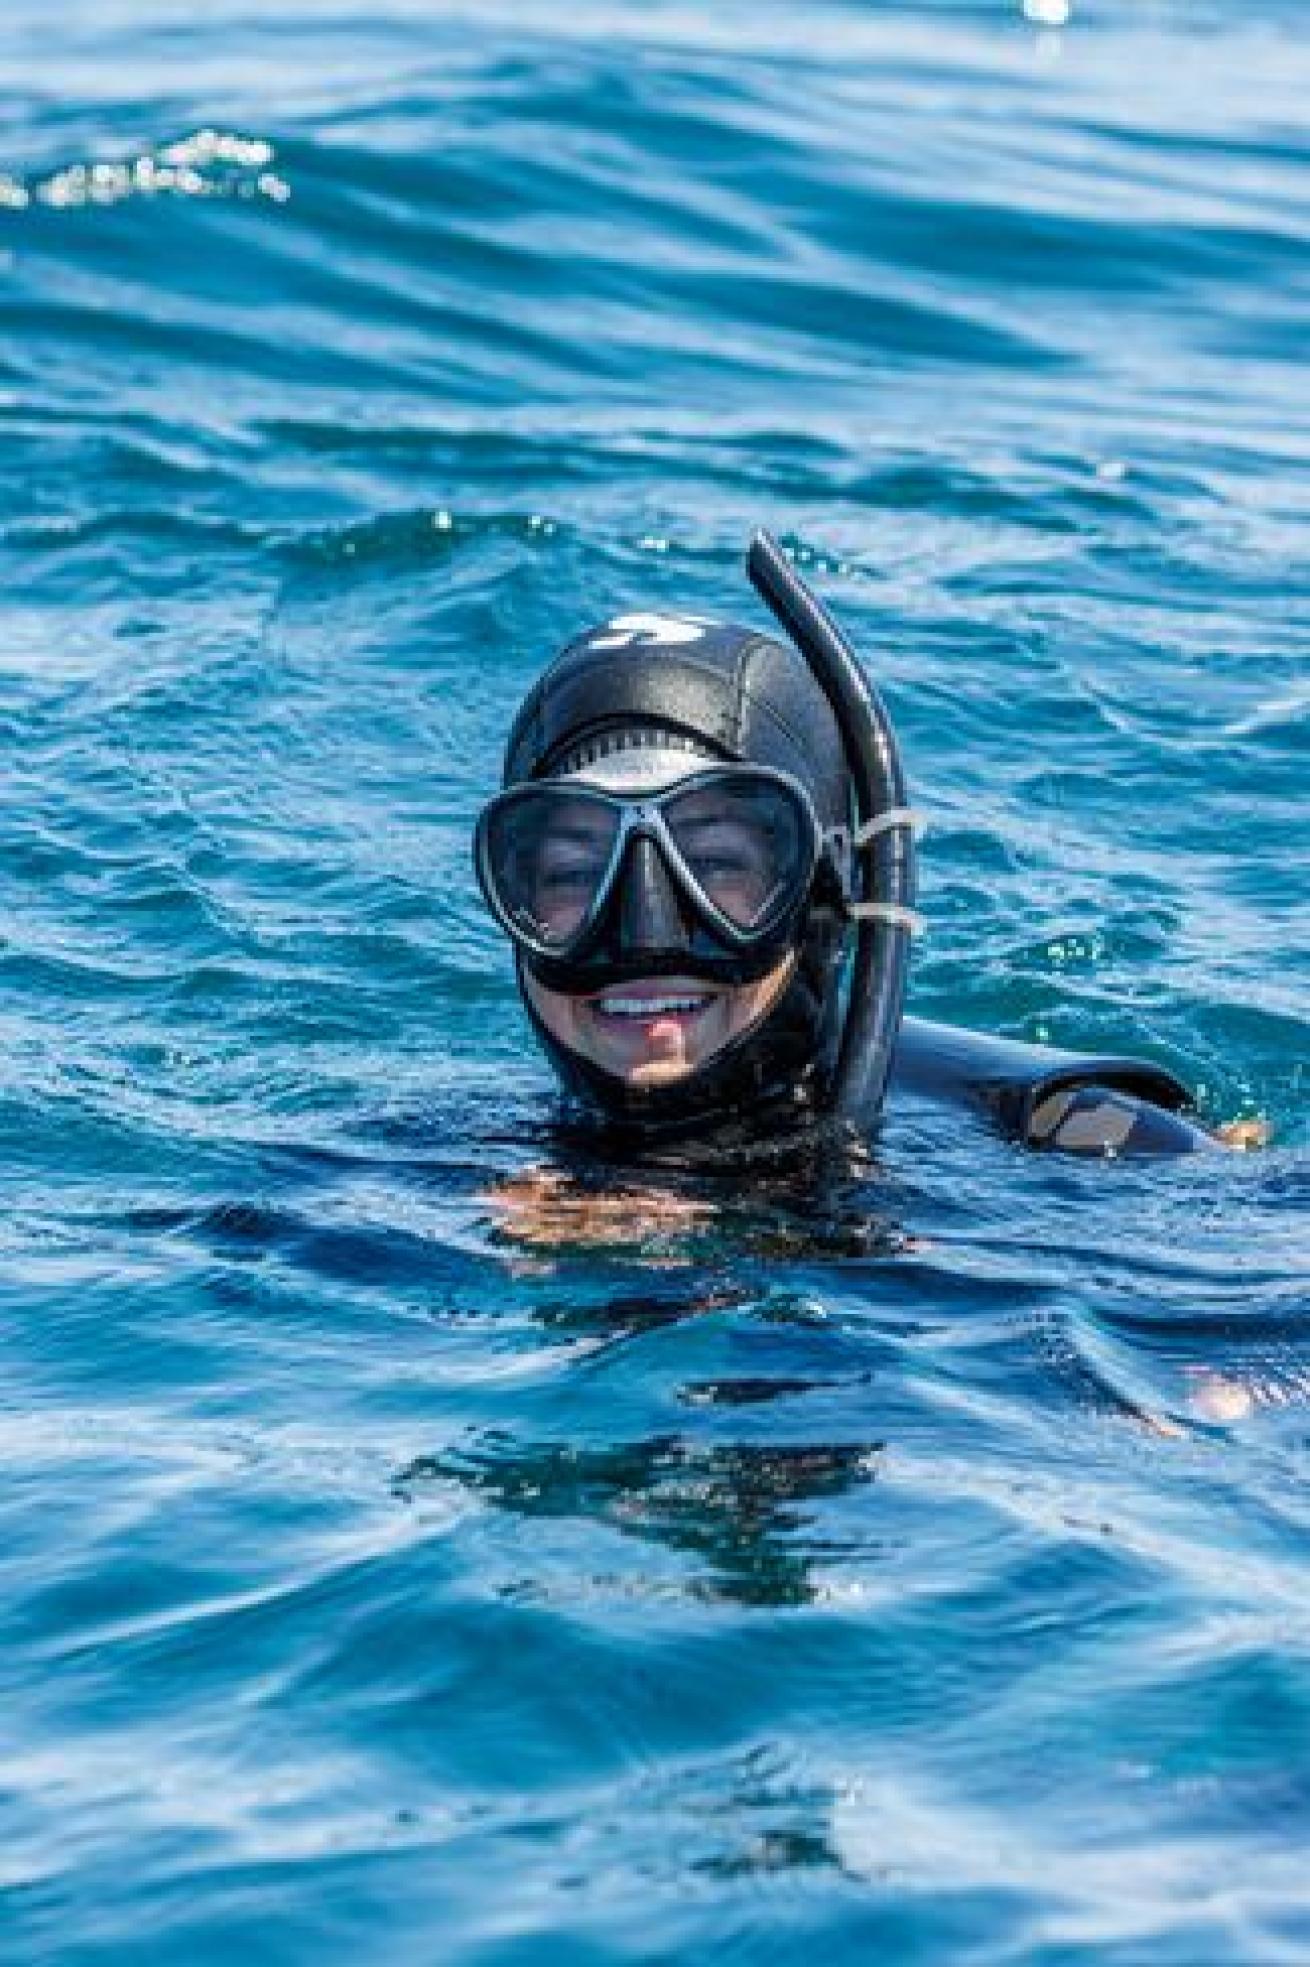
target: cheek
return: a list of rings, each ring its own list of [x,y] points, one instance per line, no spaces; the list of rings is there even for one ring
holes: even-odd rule
[[[720,1014],[725,1037],[734,1037],[740,1034],[752,1021],[756,1013],[756,993],[748,989],[733,989],[724,999]]]
[[[581,1037],[577,1006],[570,996],[550,990],[539,984],[525,971],[521,978],[521,986],[549,1033],[558,1041],[579,1050]]]
[[[732,990],[723,1001],[721,1043],[739,1035],[768,1012],[782,995],[793,969],[793,958],[788,956],[768,976],[756,983]]]
[[[703,1059],[735,1038],[751,1022],[754,1013],[750,993],[733,988],[716,998],[700,1022],[697,1034],[696,1054],[699,1059]]]

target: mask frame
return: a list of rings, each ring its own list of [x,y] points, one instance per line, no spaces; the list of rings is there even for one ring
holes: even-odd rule
[[[687,953],[690,967],[735,978],[743,973],[743,962],[790,940],[822,870],[826,869],[843,905],[849,904],[850,836],[848,828],[823,829],[807,789],[789,774],[765,766],[726,763],[711,765],[656,791],[626,793],[590,784],[580,777],[530,782],[506,789],[486,804],[477,822],[474,856],[479,883],[492,914],[518,948],[536,964],[559,975],[586,965],[606,939],[634,841],[653,842],[682,906],[717,948],[718,955]],[[603,868],[575,929],[556,940],[536,933],[503,892],[492,841],[498,820],[516,805],[545,799],[591,802],[619,815]],[[764,785],[785,797],[797,826],[801,850],[794,869],[753,923],[741,924],[716,903],[687,858],[664,812],[670,804],[719,787],[746,790]]]

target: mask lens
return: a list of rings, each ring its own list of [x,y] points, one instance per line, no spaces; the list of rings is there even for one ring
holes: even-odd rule
[[[516,795],[489,810],[486,832],[486,874],[506,915],[528,936],[548,948],[560,948],[576,935],[594,909],[610,862],[620,819],[616,810],[604,800],[543,787]]]
[[[691,875],[707,899],[740,930],[750,931],[800,897],[813,869],[812,827],[802,803],[775,781],[742,777],[691,788],[662,801],[664,821]]]

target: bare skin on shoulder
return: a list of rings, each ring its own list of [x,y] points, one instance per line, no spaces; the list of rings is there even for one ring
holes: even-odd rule
[[[603,1194],[580,1186],[559,1169],[534,1168],[503,1183],[484,1198],[493,1208],[500,1231],[528,1252],[541,1254],[578,1249],[621,1249],[661,1268],[673,1260],[670,1251],[657,1247],[662,1240],[706,1227],[716,1214],[711,1203],[652,1187],[625,1183]]]

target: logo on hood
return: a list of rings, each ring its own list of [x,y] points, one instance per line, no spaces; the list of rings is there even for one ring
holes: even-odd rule
[[[676,617],[644,612],[616,616],[589,640],[588,647],[597,650],[644,649],[685,645],[702,640],[713,623],[700,618],[681,616]]]

